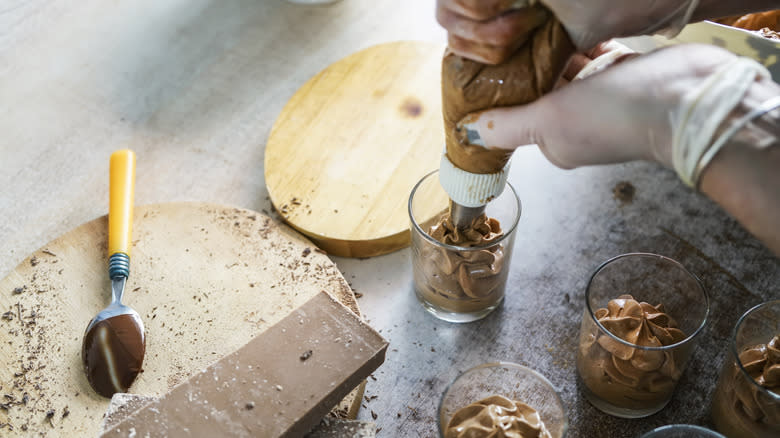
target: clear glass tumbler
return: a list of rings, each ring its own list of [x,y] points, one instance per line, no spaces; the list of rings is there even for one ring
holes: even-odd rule
[[[759,438],[780,437],[780,299],[761,304],[749,310],[739,319],[728,343],[726,356],[714,394],[711,413],[714,422],[718,430],[730,438],[754,437]]]
[[[625,418],[638,418],[648,416],[661,410],[669,401],[691,355],[697,336],[705,326],[709,312],[709,298],[701,282],[678,262],[660,255],[644,253],[633,253],[618,256],[603,263],[592,275],[588,283],[577,357],[578,376],[583,393],[594,406],[608,414]]]
[[[431,200],[448,199],[439,182],[438,171],[434,171],[422,178],[412,190],[409,200],[409,214],[411,222],[411,249],[415,293],[423,307],[438,318],[451,322],[470,322],[483,318],[499,306],[503,300],[511,259],[517,225],[521,212],[521,204],[513,187],[508,183],[503,193],[486,205],[485,215],[498,221],[503,234],[498,237],[492,237],[488,243],[471,246],[456,246],[440,242],[431,235],[432,227],[449,214],[447,209],[431,215]]]
[[[287,0],[288,2],[293,3],[307,5],[320,5],[336,3],[342,0]]]
[[[721,434],[706,428],[698,426],[685,424],[675,424],[658,427],[640,437],[643,438],[726,438]]]
[[[535,410],[552,438],[564,437],[569,426],[564,407],[556,389],[544,376],[529,368],[518,364],[505,362],[483,364],[467,370],[456,378],[445,391],[440,402],[438,420],[440,436],[445,437],[445,432],[454,414],[459,410],[475,402],[497,395],[526,405]]]

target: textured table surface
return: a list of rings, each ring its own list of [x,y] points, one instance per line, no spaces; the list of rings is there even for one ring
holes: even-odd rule
[[[436,320],[420,308],[412,292],[409,249],[366,260],[334,258],[361,298],[359,304],[372,325],[392,342],[386,361],[369,382],[360,418],[376,421],[380,437],[436,436],[436,404],[447,384],[461,371],[483,362],[501,360],[522,363],[546,375],[560,390],[568,412],[571,437],[634,437],[661,424],[678,423],[710,424],[708,409],[728,334],[741,313],[753,305],[780,296],[780,265],[777,259],[712,202],[683,186],[672,172],[647,162],[564,171],[547,163],[537,150],[529,149],[516,153],[510,179],[524,202],[505,304],[481,322],[458,326]],[[105,213],[107,158],[113,149],[132,146],[139,156],[136,202],[203,201],[271,211],[263,178],[263,150],[271,125],[289,97],[310,77],[333,61],[373,44],[402,39],[444,42],[444,33],[433,19],[433,0],[374,1],[346,0],[328,7],[304,7],[277,0],[217,0],[122,1],[7,0],[0,5],[0,263],[0,278],[12,270],[26,255],[68,230]],[[601,261],[623,252],[652,251],[677,259],[701,278],[712,299],[711,318],[671,403],[660,413],[642,420],[621,420],[602,414],[582,399],[576,384],[574,358],[587,276]],[[613,188],[626,180],[637,189],[632,201],[615,199]]]

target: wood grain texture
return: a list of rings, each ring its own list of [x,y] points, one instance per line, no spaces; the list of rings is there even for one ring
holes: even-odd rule
[[[136,207],[131,272],[123,302],[140,313],[146,328],[147,346],[143,370],[129,391],[157,398],[188,377],[246,343],[324,289],[359,314],[353,293],[335,265],[309,242],[293,230],[261,214],[247,210],[199,203],[175,203]],[[0,311],[7,312],[0,322],[0,390],[8,407],[0,412],[0,423],[11,423],[14,434],[45,433],[49,436],[95,436],[110,401],[93,393],[84,374],[80,355],[83,332],[91,318],[110,301],[110,284],[106,270],[107,220],[103,217],[83,225],[44,246],[0,282]],[[361,394],[352,394],[342,411],[355,413],[361,401]]]
[[[409,245],[408,198],[412,188],[424,175],[438,168],[443,144],[440,84],[442,45],[409,41],[383,44],[360,51],[334,63],[316,75],[300,88],[282,110],[270,134],[265,150],[265,178],[271,200],[279,213],[289,224],[309,237],[331,254],[352,257],[364,257],[380,255]],[[430,217],[447,207],[447,198],[430,199]]]

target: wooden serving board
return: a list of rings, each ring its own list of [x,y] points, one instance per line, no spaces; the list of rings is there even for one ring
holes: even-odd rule
[[[412,188],[425,174],[438,168],[444,144],[440,83],[441,59],[445,48],[438,44],[406,41],[378,45],[348,56],[321,71],[296,92],[283,109],[270,133],[265,152],[265,180],[272,202],[285,220],[331,254],[352,257],[367,257],[391,252],[409,245],[407,202]],[[447,198],[438,198],[431,201],[430,217],[442,211],[447,205]]]
[[[145,324],[147,340],[144,369],[129,392],[158,397],[181,381],[248,342],[321,290],[326,290],[359,314],[353,292],[333,262],[310,242],[286,226],[253,211],[199,203],[176,203],[136,207],[135,211],[130,275],[123,302],[137,310]],[[107,217],[103,217],[76,228],[38,250],[0,282],[0,424],[0,436],[96,436],[110,401],[92,392],[84,374],[80,354],[83,333],[90,319],[110,302],[110,285],[106,269]],[[361,399],[362,386],[351,393],[343,410],[354,417]]]

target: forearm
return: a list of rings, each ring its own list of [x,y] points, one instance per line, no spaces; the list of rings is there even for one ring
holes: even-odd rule
[[[780,257],[780,109],[776,109],[755,120],[737,133],[717,154],[703,172],[700,179],[700,190],[719,204],[771,250]],[[734,119],[739,117],[758,105],[768,97],[780,95],[780,86],[770,80],[763,80],[752,87],[740,108],[735,111]]]
[[[780,256],[780,146],[764,151],[745,148],[733,148],[729,146],[720,151],[702,176],[701,190],[720,205],[735,218],[749,231],[777,255]]]
[[[766,11],[776,9],[780,9],[780,1],[776,0],[701,0],[691,19],[691,23],[703,20],[720,18],[725,17]]]

